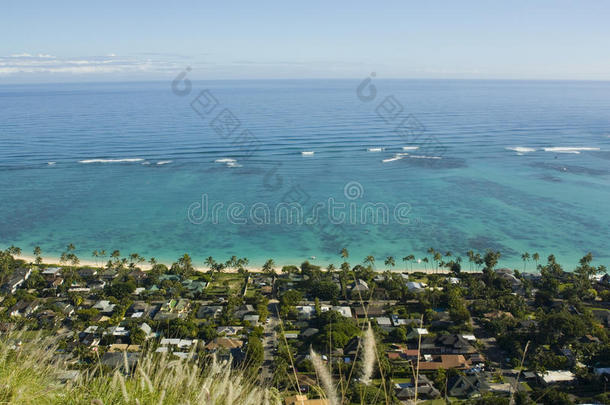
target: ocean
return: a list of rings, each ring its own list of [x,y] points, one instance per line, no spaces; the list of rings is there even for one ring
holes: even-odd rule
[[[0,85],[0,248],[15,244],[28,254],[39,244],[45,256],[57,256],[72,242],[79,257],[90,260],[92,250],[119,250],[125,255],[134,252],[169,263],[188,252],[199,266],[208,255],[223,261],[234,255],[248,258],[255,266],[272,257],[278,264],[298,264],[307,259],[323,266],[340,263],[339,249],[348,248],[352,265],[373,254],[380,270],[387,255],[396,257],[396,270],[407,266],[400,258],[412,254],[421,260],[429,247],[463,257],[463,268],[469,269],[466,251],[501,250],[500,265],[522,269],[521,252],[552,254],[570,271],[584,254],[592,251],[596,263],[610,265],[610,82],[421,80],[386,80],[371,76],[358,80],[195,81],[188,84],[167,82]]]

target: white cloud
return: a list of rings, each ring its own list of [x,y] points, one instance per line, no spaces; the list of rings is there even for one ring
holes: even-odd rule
[[[41,53],[34,55],[27,53],[20,53],[4,57],[0,56],[0,76],[24,74],[73,74],[78,75],[145,72],[163,72],[169,69],[178,69],[179,65],[164,58],[118,57],[114,54],[104,56],[81,58],[61,58],[48,54]]]

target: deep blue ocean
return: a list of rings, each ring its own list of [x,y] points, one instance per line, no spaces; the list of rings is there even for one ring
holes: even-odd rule
[[[610,265],[610,82],[395,80],[373,79],[371,83],[358,80],[232,81],[191,82],[191,88],[173,87],[171,82],[19,85],[0,85],[0,248],[15,244],[28,254],[38,244],[46,256],[59,256],[68,243],[75,243],[79,257],[90,258],[93,249],[120,250],[125,255],[132,252],[170,262],[187,251],[199,266],[208,255],[222,261],[235,254],[257,265],[270,257],[280,264],[298,263],[315,255],[314,264],[340,263],[339,249],[348,247],[352,264],[374,254],[380,269],[386,256],[396,256],[397,268],[405,268],[400,258],[410,254],[422,259],[429,247],[463,256],[467,270],[466,251],[501,250],[501,264],[522,268],[521,253],[555,254],[569,271],[586,252],[592,251],[598,263]]]

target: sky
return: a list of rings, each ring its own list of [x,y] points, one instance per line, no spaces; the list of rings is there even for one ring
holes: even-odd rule
[[[106,1],[102,2],[3,0],[0,9],[0,83],[20,83],[90,81],[160,80],[174,77],[188,66],[194,79],[362,78],[373,72],[382,78],[610,80],[610,2],[589,0],[441,1],[303,1],[150,1]]]

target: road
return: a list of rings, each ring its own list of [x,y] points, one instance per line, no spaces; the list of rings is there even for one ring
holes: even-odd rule
[[[279,324],[279,320],[277,316],[277,300],[271,300],[268,306],[269,314],[268,321],[265,323],[263,337],[262,341],[264,350],[264,359],[261,374],[261,380],[264,382],[270,382],[273,376],[273,366],[274,352],[277,347],[277,334],[275,329]]]

